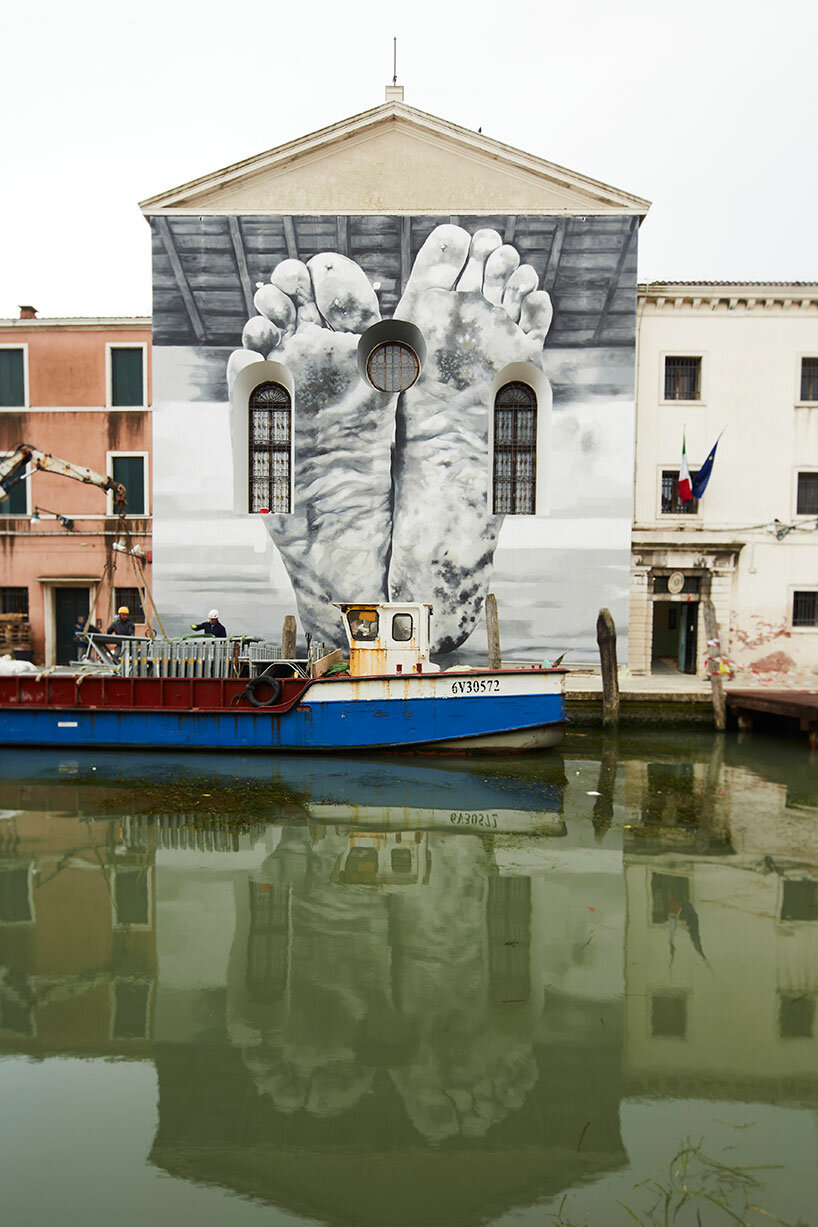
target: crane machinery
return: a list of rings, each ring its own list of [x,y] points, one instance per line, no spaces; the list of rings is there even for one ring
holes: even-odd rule
[[[0,508],[10,489],[25,477],[28,466],[41,471],[53,473],[112,492],[115,513],[117,517],[117,539],[114,543],[113,550],[130,555],[136,561],[144,561],[144,555],[140,546],[132,546],[126,517],[127,505],[126,486],[112,477],[103,475],[88,467],[63,460],[26,443],[19,443],[0,463]],[[153,600],[152,595],[142,576],[137,572],[137,587],[150,604],[158,625],[164,635],[164,630]],[[106,564],[105,573],[110,572],[113,584],[113,560]],[[89,613],[86,630],[93,614]],[[103,589],[100,583],[97,596]]]
[[[56,473],[87,484],[91,484],[104,490],[113,492],[115,513],[120,516],[124,515],[126,507],[126,491],[125,486],[111,477],[102,475],[87,467],[67,462],[26,443],[19,443],[15,449],[0,462],[0,501],[6,498],[11,487],[24,478],[26,468],[30,465],[40,471]]]

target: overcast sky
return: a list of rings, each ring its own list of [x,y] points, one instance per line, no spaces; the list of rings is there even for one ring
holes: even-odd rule
[[[150,313],[149,231],[136,205],[139,200],[378,104],[391,74],[392,36],[398,35],[398,75],[410,104],[653,201],[640,237],[640,279],[818,280],[818,4],[813,0],[675,0],[590,0],[455,4],[424,0],[405,4],[260,1],[227,5],[224,0],[149,0],[125,4],[113,0],[33,1],[6,7],[2,23],[3,172],[0,189],[0,316],[16,316],[18,303],[33,303],[43,315],[137,315]]]

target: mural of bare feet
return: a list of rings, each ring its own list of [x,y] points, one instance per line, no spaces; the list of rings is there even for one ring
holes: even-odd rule
[[[537,275],[493,229],[479,229],[473,236],[457,225],[436,226],[419,252],[395,317],[413,323],[423,334],[429,352],[418,382],[399,397],[378,392],[361,378],[357,365],[358,338],[380,315],[373,288],[358,264],[338,253],[320,253],[304,264],[291,259],[279,263],[253,300],[260,314],[245,325],[242,350],[234,352],[228,365],[228,384],[240,367],[266,356],[287,366],[295,382],[295,513],[263,518],[285,562],[295,590],[303,628],[326,642],[344,641],[333,601],[385,599],[432,602],[434,609],[435,652],[450,652],[466,640],[481,617],[502,518],[491,513],[488,433],[494,376],[512,362],[539,364],[552,313],[549,295],[537,290]]]
[[[427,359],[418,382],[400,397],[394,470],[394,510],[389,587],[391,599],[430,601],[434,606],[435,652],[448,652],[465,642],[480,618],[491,575],[494,553],[503,517],[491,514],[488,433],[493,381],[497,373],[513,362],[528,362],[540,366],[543,345],[553,314],[549,295],[537,290],[538,276],[493,229],[477,230],[472,237],[461,226],[441,225],[432,232],[417,255],[409,282],[395,315],[418,326],[427,344]]]
[[[294,259],[281,262],[273,271],[269,284],[260,287],[253,300],[260,314],[245,325],[242,350],[234,352],[228,364],[228,383],[241,366],[264,357],[283,363],[293,376],[297,398],[294,419],[294,512],[289,515],[264,515],[263,520],[283,558],[295,590],[302,627],[327,643],[337,642],[342,631],[333,601],[387,598],[386,580],[391,532],[391,461],[396,397],[377,391],[361,379],[356,365],[359,335],[380,318],[376,296],[367,277],[355,262],[338,253],[321,253],[304,264]]]

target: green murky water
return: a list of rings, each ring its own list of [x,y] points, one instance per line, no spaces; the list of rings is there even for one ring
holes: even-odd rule
[[[513,761],[251,759],[19,753],[0,755],[0,1205],[8,1224],[280,1224],[306,1221],[341,1225],[626,1224],[816,1223],[818,1215],[818,767],[803,744],[695,735],[602,737],[576,733],[559,752]]]

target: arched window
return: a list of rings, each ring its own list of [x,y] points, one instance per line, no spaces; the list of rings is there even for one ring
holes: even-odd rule
[[[281,384],[270,382],[258,385],[252,392],[249,401],[249,511],[290,512],[292,415],[290,394]]]
[[[536,465],[537,399],[533,388],[527,384],[516,381],[504,385],[497,393],[494,406],[493,514],[536,514]]]

